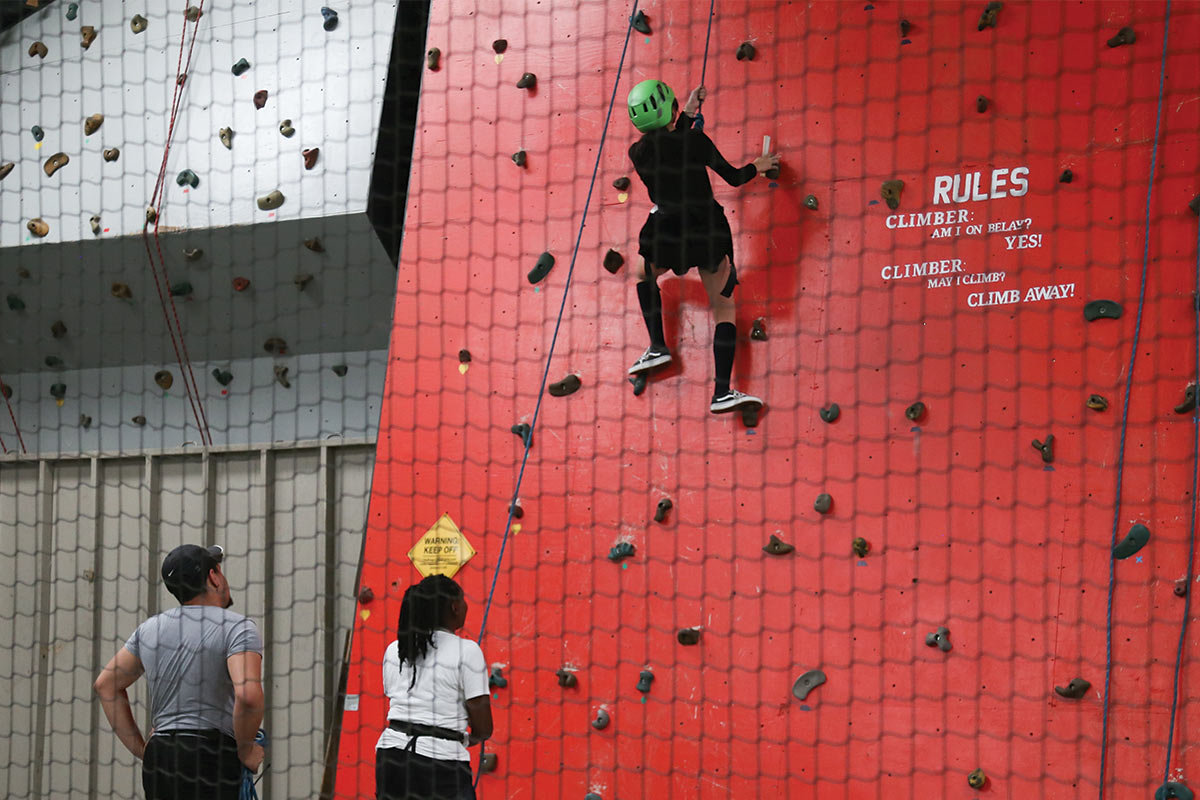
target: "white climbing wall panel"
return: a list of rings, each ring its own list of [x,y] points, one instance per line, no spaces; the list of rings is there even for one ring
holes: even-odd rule
[[[196,30],[191,66],[181,96],[166,168],[160,226],[193,229],[321,217],[365,211],[395,18],[395,3],[358,0],[331,3],[340,16],[334,31],[324,31],[319,4],[288,0],[218,0],[206,2],[198,26],[185,25],[184,3],[84,0],[74,21],[66,20],[67,2],[54,2],[0,35],[0,164],[14,162],[14,170],[0,182],[0,246],[94,238],[89,219],[100,214],[103,237],[140,233],[164,156],[182,44]],[[259,211],[255,199],[276,190],[287,199],[276,211]],[[66,152],[71,161],[49,177],[42,168],[49,156]],[[49,235],[37,240],[25,227],[35,217],[49,224]],[[175,177],[188,168],[200,178],[196,188],[178,186]],[[103,113],[103,125],[91,136],[84,134],[84,118]],[[81,47],[81,26],[95,26],[97,37],[88,49]],[[317,166],[306,171],[301,152],[319,146]],[[139,12],[149,20],[145,32],[134,34],[129,21]],[[227,126],[234,130],[231,150],[221,144],[217,132]],[[251,64],[244,74],[234,77],[230,67],[242,57]],[[45,59],[27,54],[35,40],[49,49]],[[261,111],[252,102],[256,91],[266,89],[269,97]],[[101,153],[110,147],[120,149],[119,160],[107,163]],[[278,126],[291,119],[295,135],[285,139]],[[36,125],[45,131],[39,144],[30,131]]]

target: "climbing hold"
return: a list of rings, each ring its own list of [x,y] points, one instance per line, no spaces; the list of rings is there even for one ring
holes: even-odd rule
[[[578,390],[581,386],[581,380],[579,376],[575,374],[569,374],[563,379],[548,386],[549,395],[556,397],[568,396]]]
[[[371,603],[375,597],[374,591],[368,586],[362,586],[359,591],[357,597],[358,604],[365,605]]]
[[[900,19],[899,24],[900,35],[903,37],[907,37],[912,27],[910,21],[906,19]]]
[[[522,507],[519,503],[515,502],[510,505],[509,510],[512,518],[517,520],[522,519],[524,515],[524,511]]]
[[[603,268],[611,274],[616,274],[625,263],[624,257],[617,251],[610,248],[606,253],[603,260]]]
[[[120,150],[117,148],[111,148],[103,150],[103,157],[106,162],[114,162],[118,160],[120,155]]]
[[[619,562],[625,558],[632,557],[635,553],[635,548],[633,544],[629,542],[620,542],[611,548],[607,557],[610,561]]]
[[[766,170],[763,174],[767,179],[773,181],[778,179],[781,173],[781,167],[777,165]]]
[[[176,79],[177,85],[182,86],[186,85],[187,77],[187,73],[180,73]]]
[[[632,25],[633,29],[645,35],[651,35],[651,29],[649,25],[648,17],[640,9],[633,18],[632,21]]]
[[[597,711],[596,716],[591,722],[592,727],[597,730],[603,730],[609,726],[611,719],[609,714],[604,708],[599,708]]]
[[[765,328],[765,319],[761,317],[754,319],[750,336],[751,340],[766,341],[768,337]]]
[[[763,551],[772,555],[784,555],[792,553],[795,549],[794,545],[785,542],[776,535],[772,534],[767,544],[762,547]]]
[[[977,30],[982,31],[987,27],[996,28],[998,12],[1002,7],[1002,3],[995,0],[989,2],[985,8],[978,23]]]
[[[459,363],[464,364],[471,362],[472,358],[470,351],[464,348],[458,351],[458,357]]]
[[[27,306],[21,298],[10,293],[6,298],[9,309],[15,311],[23,311]]]
[[[520,438],[528,448],[532,443],[532,428],[526,423],[514,424],[509,430]]]
[[[264,107],[268,97],[268,93],[266,89],[256,91],[253,97],[253,102],[256,108],[260,110]]]
[[[430,71],[438,71],[440,68],[440,62],[441,52],[439,48],[435,47],[427,50],[427,66]]]
[[[314,237],[303,240],[303,243],[306,248],[313,252],[320,253],[326,251],[318,237]]]
[[[97,36],[97,32],[94,26],[82,26],[81,31],[81,44],[84,50],[88,50]]]
[[[1136,35],[1134,31],[1131,27],[1122,27],[1115,36],[1107,40],[1107,47],[1112,48],[1124,45],[1133,44],[1136,40]]]
[[[45,237],[49,231],[49,224],[40,218],[35,218],[27,223],[26,227],[32,235],[38,238]]]
[[[519,167],[525,167],[527,162],[527,154],[525,150],[520,150],[511,156],[512,161]]]
[[[1059,695],[1065,698],[1072,699],[1081,699],[1091,687],[1091,683],[1081,678],[1077,677],[1070,680],[1066,687],[1055,686],[1054,691]]]
[[[1073,172],[1069,169],[1065,169],[1061,174],[1059,178],[1059,183],[1071,183],[1073,179]]]
[[[522,76],[515,86],[520,89],[532,89],[536,88],[537,80],[536,75],[527,71]]]
[[[117,282],[112,284],[110,290],[112,296],[123,299],[132,299],[132,293],[127,284]]]
[[[647,372],[640,372],[628,379],[633,386],[633,392],[634,396],[639,396],[645,391],[647,384]]]
[[[1048,434],[1044,442],[1036,439],[1032,440],[1032,447],[1040,452],[1044,463],[1052,463],[1054,459],[1053,448],[1054,437],[1053,434]]]
[[[145,426],[147,421],[145,415],[135,415],[131,421],[139,426]]]
[[[613,187],[623,192],[629,189],[631,184],[630,178],[626,176],[622,176],[615,179],[612,183]]]
[[[278,337],[270,337],[265,342],[263,347],[265,351],[271,354],[275,354],[282,355],[286,353],[287,345],[285,341]]]
[[[539,257],[534,268],[528,274],[528,279],[531,284],[536,284],[545,278],[549,273],[555,264],[555,258],[548,252],[544,252]]]
[[[753,61],[756,55],[756,48],[748,40],[739,46],[736,52],[736,58],[740,61],[746,60]]]
[[[303,150],[302,155],[306,169],[310,170],[314,168],[317,162],[320,152],[320,148],[311,148]]]
[[[31,129],[31,133],[36,142],[41,142],[44,138],[44,130],[38,125],[34,125]]]
[[[66,17],[69,21],[73,21],[76,19],[78,11],[78,3],[73,2],[68,5],[68,9],[66,13]]]
[[[821,419],[827,423],[832,423],[840,417],[840,406],[836,403],[830,403],[829,405],[819,410],[819,415]]]
[[[1195,214],[1200,215],[1200,195],[1198,195],[1189,202],[1188,206]]]
[[[1100,318],[1111,319],[1117,319],[1121,316],[1122,308],[1116,301],[1096,300],[1088,303],[1084,308],[1084,315],[1086,320],[1090,322]]]
[[[232,284],[233,289],[238,292],[244,292],[251,284],[250,280],[244,277],[238,276],[233,279]]]
[[[101,233],[100,216],[98,215],[93,215],[89,220],[92,231],[94,235],[98,235]]]
[[[977,768],[968,774],[967,779],[969,786],[978,789],[984,786],[987,781],[986,774],[979,768]]]
[[[212,372],[213,377],[217,380],[220,385],[227,386],[231,383],[233,377],[231,372],[227,370],[222,370],[218,368],[214,368]]]
[[[194,290],[192,285],[188,281],[184,281],[171,285],[169,291],[170,296],[175,297],[188,296],[192,294]]]
[[[15,167],[15,162],[6,162],[0,166],[0,180],[2,180],[10,174]]]
[[[870,544],[864,537],[855,537],[852,541],[852,550],[858,558],[865,558],[870,550]]]
[[[1197,386],[1193,383],[1189,383],[1186,388],[1183,401],[1174,407],[1175,413],[1180,414],[1188,413],[1196,408],[1197,404]]]
[[[673,504],[670,498],[664,497],[657,504],[654,516],[654,522],[663,523],[666,519],[668,512],[672,509]]]
[[[901,194],[904,186],[904,181],[897,179],[885,181],[882,185],[881,190],[881,195],[890,209],[895,210],[898,208]]]
[[[810,670],[799,676],[793,684],[792,693],[798,700],[804,701],[812,690],[825,683],[827,679],[826,675],[820,670]]]
[[[982,113],[986,112],[989,106],[989,102],[988,98],[982,95],[978,95],[976,102],[976,109],[978,113]]]
[[[0,395],[2,395],[4,399],[11,399],[12,395],[12,389],[6,384],[0,383]]]
[[[584,796],[583,800],[603,800],[603,796],[598,793],[594,792],[589,792]]]
[[[819,206],[817,197],[813,194],[810,194],[805,197],[803,203],[805,207],[811,210],[818,210]]]
[[[56,320],[51,327],[51,332],[54,339],[61,339],[66,335],[67,329],[65,325],[61,320]]]
[[[51,355],[45,357],[44,362],[45,366],[52,369],[64,367],[64,360],[57,356]]]
[[[92,417],[85,414],[81,414],[79,420],[79,424],[85,429],[90,429],[92,422]]]
[[[339,364],[332,367],[332,371],[339,377],[343,377],[348,373],[348,369],[347,365],[343,364]]]
[[[832,499],[830,495],[826,493],[820,493],[817,497],[814,503],[814,509],[822,514],[826,514],[831,510],[832,504]]]
[[[42,41],[35,41],[30,47],[27,54],[31,57],[38,57],[44,59],[48,53],[48,48]]]
[[[1176,580],[1173,590],[1174,594],[1178,597],[1187,597],[1189,584],[1187,577]]]
[[[283,365],[276,365],[274,368],[274,374],[275,380],[285,388],[290,388],[291,386],[288,376],[289,368]]]
[[[677,633],[677,640],[681,645],[690,646],[697,645],[700,640],[700,629],[696,627],[680,629]]]
[[[273,210],[278,208],[284,203],[285,199],[284,195],[279,190],[275,190],[270,193],[257,199],[257,205],[260,210]]]
[[[488,681],[489,687],[496,688],[505,688],[508,684],[508,680],[502,676],[502,666],[494,664],[491,668]]]
[[[84,122],[84,130],[86,135],[92,135],[100,128],[104,120],[103,114],[97,113],[86,118]]]
[[[237,62],[232,65],[231,70],[232,74],[239,77],[250,69],[250,63],[244,58],[240,58]]]
[[[29,270],[23,267],[19,267],[17,271],[18,277],[23,279],[27,279],[31,278],[31,274]]]
[[[44,171],[47,176],[52,176],[70,161],[69,156],[63,152],[59,152],[48,158],[43,167]]]
[[[192,188],[197,188],[199,183],[198,177],[191,169],[184,169],[177,176],[176,181],[179,186],[189,186]]]
[[[576,686],[578,682],[575,673],[564,667],[555,672],[559,686],[565,688],[572,688]]]
[[[51,396],[61,401],[65,397],[66,391],[66,386],[62,383],[56,383],[50,387],[50,392]]]
[[[496,753],[489,752],[481,755],[480,762],[480,769],[482,773],[490,773],[495,771],[498,761]]]
[[[194,6],[188,6],[185,11],[185,18],[191,22],[197,22],[202,14],[201,8]]]
[[[1154,800],[1194,800],[1194,793],[1186,785],[1181,782],[1175,781],[1167,781],[1155,791]]]
[[[642,670],[639,674],[639,680],[636,687],[639,692],[645,693],[649,693],[654,677],[653,671],[648,670]]]
[[[299,291],[304,291],[309,284],[313,279],[313,275],[306,273],[302,273],[295,276],[294,275],[293,282]]]
[[[508,42],[506,39],[498,39],[493,41],[492,46],[493,51],[497,54],[502,54],[507,50]]]
[[[1122,560],[1126,559],[1138,552],[1148,543],[1150,536],[1150,530],[1144,525],[1139,523],[1132,526],[1124,538],[1113,549],[1113,557]]]
[[[232,138],[234,133],[230,127],[224,127],[219,130],[219,139],[223,145],[228,149],[232,149]]]
[[[183,254],[186,260],[191,261],[195,261],[199,259],[203,256],[204,250],[197,248],[193,248],[189,249],[184,249]]]
[[[147,19],[143,16],[137,13],[131,20],[130,25],[131,29],[134,34],[140,34],[146,30],[148,23]]]
[[[905,415],[910,421],[917,422],[921,420],[925,415],[927,410],[925,405],[922,401],[917,401],[908,407],[905,411]]]
[[[936,631],[928,634],[925,639],[926,645],[930,647],[937,647],[944,652],[949,652],[952,648],[949,638],[949,629],[945,627],[939,627]]]
[[[290,138],[295,134],[295,130],[290,119],[284,119],[280,124],[279,129],[282,135],[286,138]]]
[[[323,17],[323,29],[328,32],[335,30],[338,26],[339,21],[337,12],[327,7],[322,7],[320,11]]]
[[[1109,404],[1106,398],[1097,394],[1090,394],[1086,402],[1087,407],[1093,410],[1099,411],[1103,411],[1107,410]]]
[[[173,384],[173,376],[171,372],[167,370],[160,370],[155,373],[154,378],[157,385],[164,390],[169,390]]]

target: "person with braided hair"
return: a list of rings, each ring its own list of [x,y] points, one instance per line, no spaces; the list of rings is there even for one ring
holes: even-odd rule
[[[376,745],[376,796],[378,800],[475,800],[468,747],[490,738],[493,728],[486,663],[480,645],[454,634],[465,624],[468,608],[462,588],[449,577],[434,574],[407,588],[402,601],[395,639],[385,651],[382,670],[384,690],[389,699],[388,726],[382,733]]]

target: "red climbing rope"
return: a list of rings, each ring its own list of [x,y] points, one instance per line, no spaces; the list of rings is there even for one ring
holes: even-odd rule
[[[27,453],[23,438],[10,401],[8,397],[5,397],[5,402],[17,436],[21,449],[22,453]],[[5,454],[9,452],[4,442],[0,438],[0,446]],[[2,379],[0,379],[0,386],[4,385]]]
[[[149,205],[154,211],[153,226],[154,251],[151,250],[148,230],[151,220],[147,219],[143,227],[143,239],[156,289],[190,406],[204,446],[213,445],[211,433],[186,345],[174,300],[170,293],[165,259],[158,233],[161,199],[178,111],[192,60],[199,22],[203,15],[203,0],[201,0],[195,20],[189,20],[185,9],[184,22],[176,71],[176,78],[163,157]],[[185,64],[183,56],[185,42],[187,46],[187,59]],[[190,41],[188,41],[188,22],[192,23]]]

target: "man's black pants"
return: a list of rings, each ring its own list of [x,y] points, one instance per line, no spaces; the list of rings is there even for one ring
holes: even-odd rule
[[[376,800],[475,800],[470,761],[452,761],[429,758],[400,748],[381,748],[376,750]]]
[[[238,800],[242,777],[242,766],[238,758],[236,740],[218,731],[169,731],[153,735],[147,744],[143,759],[143,786],[147,800]]]

